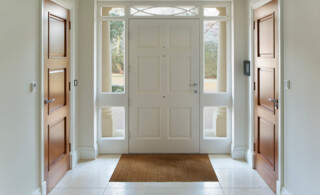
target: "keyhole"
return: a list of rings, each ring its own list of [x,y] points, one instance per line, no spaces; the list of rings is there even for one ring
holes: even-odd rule
[[[165,98],[165,96],[162,97]]]

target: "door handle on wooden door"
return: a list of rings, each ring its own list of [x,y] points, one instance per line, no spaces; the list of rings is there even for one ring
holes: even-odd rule
[[[44,100],[45,105],[46,104],[52,103],[56,100],[55,99],[49,100],[46,98]]]
[[[268,101],[274,103],[275,105],[275,109],[278,109],[278,103],[279,103],[278,99],[276,99],[268,98]]]

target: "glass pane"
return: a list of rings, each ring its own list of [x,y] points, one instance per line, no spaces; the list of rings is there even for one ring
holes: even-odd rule
[[[194,6],[183,6],[167,7],[147,6],[135,6],[131,8],[131,14],[135,16],[180,16],[194,16],[198,14],[198,8]]]
[[[227,42],[226,21],[205,21],[204,24],[204,84],[204,93],[227,92]]]
[[[103,138],[125,138],[125,108],[123,107],[104,107],[102,108],[101,109],[101,134]]]
[[[123,16],[125,15],[124,8],[107,7],[102,7],[102,16],[112,16],[116,17]]]
[[[125,25],[124,21],[116,20],[112,20],[108,21],[103,21],[102,24],[102,70],[102,92],[117,93],[123,93],[125,84],[125,68],[124,70],[125,62]]]
[[[226,137],[227,135],[227,108],[225,107],[204,107],[204,125],[203,123],[204,131],[204,139],[209,138],[222,137]]]
[[[226,16],[226,7],[211,7],[209,8],[204,8],[204,16]]]

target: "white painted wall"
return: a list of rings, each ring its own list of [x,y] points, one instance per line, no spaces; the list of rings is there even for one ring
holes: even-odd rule
[[[319,166],[320,162],[320,116],[319,112],[320,108],[320,56],[320,1],[310,0],[283,0],[283,4],[284,8],[283,12],[284,66],[284,78],[292,81],[292,90],[284,90],[284,184],[286,189],[294,195],[320,194],[320,170]]]
[[[248,24],[249,16],[248,14],[249,10],[249,2],[246,0],[234,0],[233,3],[233,27],[234,25],[233,34],[234,39],[233,44],[233,58],[234,62],[233,79],[233,134],[232,157],[244,159],[248,148],[249,117],[249,102],[248,98],[249,90],[249,78],[243,74],[243,60],[249,60],[249,41],[248,37],[249,29],[249,22]]]
[[[0,194],[7,195],[25,195],[32,194],[40,185],[40,110],[39,106],[40,96],[40,86],[35,94],[30,92],[30,82],[35,81],[40,85],[40,34],[41,0],[18,1],[6,0],[1,0],[0,7],[0,106]]]
[[[94,158],[94,154],[96,145],[95,126],[95,94],[96,96],[95,87],[94,71],[95,57],[95,23],[94,25],[95,15],[94,11],[95,7],[95,0],[78,0],[79,5],[78,6],[78,51],[78,77],[80,84],[78,88],[78,143],[80,155],[80,158],[84,159],[89,158]]]

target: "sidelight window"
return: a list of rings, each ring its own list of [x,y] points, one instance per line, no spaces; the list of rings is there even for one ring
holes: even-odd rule
[[[203,37],[204,43],[203,41],[204,59],[204,92],[206,93],[227,92],[227,40],[226,21],[209,21],[204,21]]]
[[[120,138],[124,139],[125,137],[125,108],[123,107],[104,107],[102,108],[101,109],[101,137],[106,138]]]
[[[123,93],[125,89],[125,29],[125,22],[121,20],[109,20],[102,22],[102,56],[101,60],[102,64],[101,68],[102,80],[102,92],[115,93]]]
[[[204,138],[204,139],[208,139],[218,137],[227,137],[227,108],[225,107],[204,107],[203,119],[204,134],[203,132]]]

